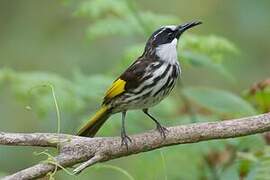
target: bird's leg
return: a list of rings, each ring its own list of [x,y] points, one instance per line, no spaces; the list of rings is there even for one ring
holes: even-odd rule
[[[143,112],[149,117],[156,123],[156,127],[159,132],[164,139],[166,138],[166,134],[164,133],[168,132],[168,129],[160,124],[153,116],[148,113],[148,109],[143,109]]]
[[[121,145],[125,145],[128,150],[128,140],[131,144],[132,141],[130,137],[128,136],[127,136],[125,128],[125,123],[126,111],[123,111],[122,114],[122,120],[121,135]]]

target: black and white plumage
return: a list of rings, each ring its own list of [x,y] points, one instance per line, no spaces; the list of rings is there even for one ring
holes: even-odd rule
[[[125,92],[111,101],[113,102],[108,104],[113,107],[112,112],[122,112],[123,110],[138,109],[142,109],[149,108],[157,104],[167,96],[168,96],[171,91],[175,85],[177,79],[181,73],[181,68],[178,60],[177,45],[178,40],[182,32],[178,30],[184,27],[184,31],[188,27],[196,26],[196,23],[188,23],[188,24],[177,26],[173,26],[175,25],[161,27],[161,28],[154,32],[147,42],[143,55],[136,60],[119,78],[123,80],[127,83],[125,87]]]
[[[113,84],[106,94],[101,108],[87,125],[83,127],[79,134],[85,136],[93,136],[111,114],[115,113],[122,112],[122,129],[121,134],[123,143],[127,145],[129,138],[126,134],[124,126],[126,111],[133,109],[142,109],[144,113],[152,119],[157,125],[157,127],[163,137],[165,137],[165,128],[161,126],[157,120],[147,112],[149,108],[157,104],[170,94],[176,83],[177,78],[181,75],[181,68],[178,59],[177,47],[178,41],[182,33],[186,30],[197,25],[201,24],[201,22],[192,22],[177,26],[164,26],[155,31],[147,41],[144,52],[133,64],[129,66],[125,72],[121,74]]]

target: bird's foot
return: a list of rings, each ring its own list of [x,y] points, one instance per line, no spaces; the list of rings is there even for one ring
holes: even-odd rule
[[[122,132],[121,135],[121,146],[125,145],[127,150],[128,150],[128,144],[129,142],[132,143],[132,141],[130,137],[124,132]]]
[[[157,122],[157,127],[156,128],[160,134],[163,138],[164,139],[166,139],[166,132],[169,132],[169,130],[165,127],[158,123]]]

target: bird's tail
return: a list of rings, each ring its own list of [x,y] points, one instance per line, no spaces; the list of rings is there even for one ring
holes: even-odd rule
[[[111,113],[108,107],[104,105],[95,113],[95,114],[89,121],[89,122],[82,127],[77,134],[79,136],[81,136],[94,137],[95,135],[108,118],[110,117]]]

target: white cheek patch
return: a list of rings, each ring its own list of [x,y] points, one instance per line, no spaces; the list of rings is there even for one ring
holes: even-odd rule
[[[177,62],[177,39],[175,38],[171,43],[163,44],[157,47],[156,50],[156,55],[162,60],[173,64],[173,63]]]

